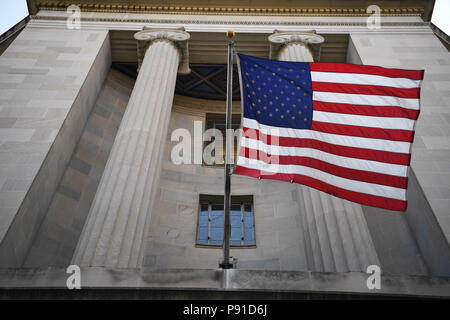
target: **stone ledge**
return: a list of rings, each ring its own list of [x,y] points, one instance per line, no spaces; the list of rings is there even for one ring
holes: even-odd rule
[[[146,290],[151,290],[163,292],[172,290],[176,291],[219,292],[264,292],[268,294],[278,293],[306,295],[330,295],[368,297],[435,298],[450,298],[450,278],[401,275],[381,275],[381,290],[369,290],[366,286],[367,274],[358,272],[338,273],[320,273],[287,271],[223,270],[219,269],[171,269],[163,270],[141,269],[122,269],[96,268],[81,268],[81,287],[85,290],[98,290],[102,292],[121,290],[129,291]],[[44,290],[66,290],[66,282],[68,275],[65,269],[50,269],[0,269],[0,291],[28,290],[38,292]]]

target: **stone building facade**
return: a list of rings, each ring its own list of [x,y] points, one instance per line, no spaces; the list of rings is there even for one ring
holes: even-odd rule
[[[448,108],[450,81],[450,55],[429,26],[433,1],[380,1],[380,25],[373,28],[374,17],[366,13],[368,1],[339,1],[331,8],[326,1],[266,1],[259,7],[246,0],[234,6],[225,1],[139,1],[125,4],[118,1],[78,1],[79,13],[65,9],[71,4],[64,1],[29,1],[30,21],[0,57],[0,288],[65,288],[68,265],[80,265],[83,288],[145,288],[154,293],[161,288],[215,291],[316,292],[352,294],[450,295],[450,114]],[[238,260],[234,270],[218,270],[221,248],[200,246],[196,243],[201,195],[223,195],[223,167],[200,164],[173,164],[170,153],[177,142],[171,134],[178,128],[187,129],[193,138],[192,157],[203,150],[204,142],[194,139],[205,130],[208,116],[224,114],[225,106],[219,71],[226,63],[226,32],[229,28],[235,31],[236,51],[255,56],[290,61],[340,62],[426,70],[421,93],[421,113],[415,129],[408,192],[409,207],[405,214],[358,205],[303,186],[273,181],[264,181],[238,176],[232,176],[232,196],[251,196],[256,245],[251,247],[232,247],[230,254]],[[378,265],[382,271],[382,290],[372,291],[366,287],[367,266]],[[240,100],[233,101],[233,113],[240,114]],[[187,86],[193,74],[201,78],[193,86]],[[212,73],[200,75],[200,68],[210,68]]]

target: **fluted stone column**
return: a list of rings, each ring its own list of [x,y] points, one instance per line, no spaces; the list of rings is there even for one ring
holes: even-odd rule
[[[305,186],[297,186],[298,199],[303,205],[300,212],[303,230],[304,245],[308,260],[308,266],[311,271],[328,272],[365,271],[368,265],[375,264],[379,265],[378,258],[360,205],[341,199]],[[312,62],[320,57],[320,45],[324,42],[324,38],[313,31],[304,32],[276,31],[268,38],[271,45],[271,58],[285,61]]]
[[[144,235],[151,216],[151,206],[158,184],[162,154],[169,123],[176,81],[177,71],[189,72],[186,53],[189,34],[181,30],[145,29],[135,34],[138,44],[138,51],[140,64],[139,73],[111,152],[90,210],[88,218],[73,259],[73,263],[82,266],[139,267],[142,261]]]

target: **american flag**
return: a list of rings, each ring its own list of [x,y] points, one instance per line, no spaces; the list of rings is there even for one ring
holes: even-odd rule
[[[242,97],[242,133],[240,139],[240,149],[234,173],[262,179],[272,179],[299,183],[357,203],[392,210],[405,211],[407,206],[406,196],[408,167],[410,163],[415,121],[419,114],[420,88],[424,70],[412,70],[392,69],[380,67],[337,63],[312,63],[275,61],[238,54],[238,63]]]

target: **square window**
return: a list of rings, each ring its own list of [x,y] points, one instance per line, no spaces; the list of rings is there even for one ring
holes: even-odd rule
[[[198,220],[197,237],[196,246],[202,246],[222,247],[224,234],[224,196],[200,195],[200,200]],[[252,248],[256,247],[254,222],[253,203],[253,196],[231,196],[230,221],[231,226],[230,243],[230,247],[247,247]]]

